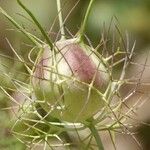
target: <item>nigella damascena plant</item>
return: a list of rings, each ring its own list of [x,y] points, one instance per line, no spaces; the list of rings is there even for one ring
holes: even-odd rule
[[[21,93],[22,97],[14,98],[5,89],[6,87],[0,87],[3,92],[14,102],[19,106],[16,115],[15,122],[12,128],[13,134],[24,143],[33,146],[40,145],[40,142],[43,142],[42,149],[47,149],[47,145],[51,148],[60,146],[68,149],[73,143],[73,148],[80,149],[80,148],[87,149],[95,149],[96,147],[100,150],[105,150],[100,135],[100,131],[109,131],[110,137],[114,146],[114,149],[116,149],[114,138],[115,136],[115,132],[123,133],[124,129],[127,129],[127,133],[130,134],[127,128],[132,126],[129,124],[125,124],[127,118],[132,118],[130,114],[138,103],[137,102],[130,108],[125,102],[132,97],[139,84],[140,79],[139,78],[138,83],[126,78],[127,67],[130,63],[135,45],[135,42],[131,50],[128,37],[128,33],[126,42],[115,24],[119,38],[113,34],[113,38],[112,43],[108,35],[103,35],[101,41],[96,48],[93,48],[91,43],[87,44],[86,41],[90,41],[91,37],[89,39],[85,39],[85,31],[88,18],[94,0],[90,0],[89,4],[80,28],[77,34],[67,39],[66,37],[63,18],[61,12],[61,0],[56,0],[57,4],[60,32],[57,33],[56,42],[53,42],[51,38],[37,20],[29,9],[19,0],[17,0],[18,4],[26,11],[40,31],[44,40],[39,39],[38,37],[29,32],[19,24],[0,7],[0,12],[20,30],[34,45],[33,46],[28,54],[29,62],[26,62],[15,50],[7,39],[8,43],[16,56],[21,63],[23,63],[28,80],[24,81],[12,78],[12,82],[17,93]],[[125,93],[121,93],[124,85],[127,84],[136,84],[135,88],[125,96]],[[31,56],[36,48],[36,51],[37,58]],[[116,66],[120,64],[121,71],[117,72]],[[125,107],[129,108],[126,114],[122,111]],[[72,133],[76,133],[77,137],[72,137]],[[103,56],[98,51],[103,49]],[[58,144],[59,145],[55,145],[54,137]],[[57,39],[60,35],[60,40]],[[120,129],[125,126],[123,130]],[[93,139],[94,136],[95,142]]]
[[[48,45],[43,46],[43,51],[37,62],[34,72],[32,82],[34,89],[35,98],[40,101],[41,101],[40,105],[46,112],[52,116],[64,121],[75,122],[83,122],[92,117],[98,112],[106,106],[104,101],[102,92],[104,92],[108,83],[109,79],[107,69],[103,60],[102,56],[89,46],[78,40],[78,38],[71,39],[67,39],[58,41],[53,45],[53,49],[50,49]]]

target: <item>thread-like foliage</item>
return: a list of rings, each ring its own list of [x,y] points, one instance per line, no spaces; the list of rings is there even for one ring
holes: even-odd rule
[[[2,55],[1,56],[13,61],[22,65],[21,69],[19,71],[16,69],[8,74],[3,70],[1,75],[3,79],[9,80],[10,84],[0,84],[1,91],[6,98],[10,100],[12,104],[10,108],[13,113],[14,118],[10,132],[23,144],[23,148],[25,146],[32,149],[40,148],[45,150],[50,149],[95,149],[104,150],[106,146],[107,146],[103,140],[104,132],[107,132],[110,137],[114,149],[118,149],[115,143],[117,133],[129,134],[133,138],[137,145],[141,148],[141,145],[136,138],[130,129],[135,126],[126,121],[130,119],[134,120],[137,108],[141,103],[140,97],[130,108],[126,102],[138,91],[138,86],[143,84],[140,81],[146,65],[147,58],[143,67],[142,72],[137,80],[125,77],[129,66],[133,63],[132,59],[135,47],[135,41],[132,47],[129,46],[129,38],[127,33],[125,39],[115,22],[111,23],[108,32],[112,27],[117,37],[119,38],[112,38],[112,42],[107,42],[109,33],[102,36],[99,44],[95,49],[85,33],[87,22],[94,0],[90,1],[81,27],[76,35],[67,39],[65,33],[66,32],[62,16],[61,4],[59,0],[57,0],[58,15],[61,35],[61,39],[53,42],[41,25],[29,9],[19,0],[17,0],[18,4],[26,11],[41,32],[44,39],[43,41],[27,31],[0,7],[0,12],[20,31],[34,44],[28,54],[29,62],[25,61],[23,57],[19,55],[12,45],[8,38],[6,39],[8,44],[15,55],[17,59],[12,58],[8,56]],[[135,85],[129,92],[123,95],[121,89],[128,85]],[[21,74],[22,78],[17,78],[16,74]],[[36,49],[36,53],[33,59],[32,54]],[[121,68],[121,72],[117,72],[118,66]],[[107,47],[112,48],[111,52]],[[2,64],[5,68],[9,67]],[[98,51],[103,49],[103,51]]]

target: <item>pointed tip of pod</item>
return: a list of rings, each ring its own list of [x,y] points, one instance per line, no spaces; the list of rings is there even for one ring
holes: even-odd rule
[[[92,49],[88,46],[83,43],[80,44],[78,40],[79,39],[73,38],[75,39],[71,39],[57,42],[56,45],[58,47],[63,58],[66,62],[72,72],[74,77],[81,81],[90,84],[92,81],[95,86],[100,87],[107,82],[106,79],[108,78],[108,74],[106,70],[106,69],[102,63],[102,62],[96,55]]]
[[[102,62],[90,48],[89,46],[78,43],[79,42],[77,38],[72,38],[74,39],[61,40],[55,43],[55,46],[57,50],[57,52],[54,57],[53,55],[49,48],[45,46],[43,54],[40,59],[34,73],[36,78],[49,80],[50,72],[50,71],[53,66],[57,68],[58,74],[68,76],[70,76],[78,79],[79,81],[84,82],[89,84],[93,82],[93,85],[100,88],[101,87],[106,84],[106,83],[108,79],[108,74]],[[54,61],[51,59],[55,59]],[[54,63],[56,64],[51,64]]]

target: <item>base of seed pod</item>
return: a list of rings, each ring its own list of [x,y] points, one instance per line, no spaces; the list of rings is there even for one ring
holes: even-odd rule
[[[101,96],[97,92],[94,88],[89,91],[89,88],[86,86],[78,84],[78,87],[73,87],[75,85],[71,85],[73,86],[68,88],[66,83],[64,83],[60,85],[63,89],[64,94],[63,98],[60,97],[62,97],[55,89],[55,93],[53,93],[53,91],[46,89],[45,91],[47,92],[42,92],[41,94],[41,89],[40,89],[36,91],[36,97],[40,98],[43,102],[40,103],[40,104],[45,111],[52,116],[59,119],[60,120],[72,122],[82,122],[91,117],[103,108],[105,105],[104,101],[103,101]],[[45,84],[48,85],[45,87],[48,87],[50,83]],[[53,85],[57,88],[58,85]],[[42,89],[43,91],[44,89],[44,88]],[[80,89],[79,87],[80,85]]]

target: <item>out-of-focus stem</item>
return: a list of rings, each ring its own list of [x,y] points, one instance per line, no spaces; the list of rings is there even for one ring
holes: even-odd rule
[[[84,34],[86,27],[88,19],[92,6],[92,5],[95,0],[90,0],[90,2],[87,9],[83,22],[81,26],[81,28],[79,32],[79,37],[81,42],[83,40]]]
[[[59,23],[61,35],[61,40],[65,39],[65,32],[63,23],[62,12],[61,4],[60,0],[57,0],[57,8],[59,20]]]

